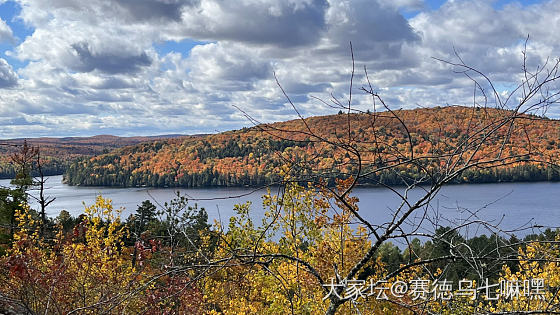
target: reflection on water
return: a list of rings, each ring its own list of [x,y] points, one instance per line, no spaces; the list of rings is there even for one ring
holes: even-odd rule
[[[516,229],[529,223],[550,227],[560,226],[560,183],[512,183],[461,185],[445,186],[427,210],[430,218],[438,218],[439,225],[450,225],[461,220],[475,217],[497,223],[504,229]],[[47,195],[57,198],[47,209],[48,216],[57,216],[60,211],[65,209],[75,216],[83,212],[83,202],[89,205],[94,202],[96,195],[101,194],[106,198],[112,199],[114,207],[124,207],[123,218],[133,213],[143,200],[149,199],[153,202],[162,204],[173,198],[177,189],[169,188],[119,188],[97,187],[79,187],[62,184],[62,176],[51,176],[47,182]],[[200,207],[206,208],[211,223],[214,219],[221,220],[226,226],[230,216],[234,215],[233,205],[247,201],[251,201],[255,220],[260,218],[264,213],[261,197],[266,191],[262,190],[256,191],[250,188],[197,188],[195,189],[178,189]],[[355,194],[359,199],[360,212],[362,216],[375,223],[387,222],[399,201],[395,194],[383,188],[362,187],[355,190]],[[422,193],[422,189],[415,189],[409,193],[411,200],[416,200]],[[422,211],[417,216],[411,218],[409,223],[420,222],[424,217]],[[0,180],[0,185],[4,186],[9,185],[9,180]],[[424,226],[433,225],[428,220],[424,219]]]

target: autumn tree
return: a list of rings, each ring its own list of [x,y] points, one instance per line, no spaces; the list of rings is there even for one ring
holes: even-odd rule
[[[38,153],[38,147],[29,146],[25,140],[21,146],[8,144],[1,144],[18,147],[19,150],[10,155],[10,160],[16,169],[16,173],[15,177],[10,183],[15,187],[2,187],[0,190],[0,220],[4,223],[2,228],[8,227],[9,231],[4,237],[8,243],[12,240],[16,227],[16,210],[23,204],[27,202],[28,198],[28,189],[33,186],[34,182],[31,174],[33,167],[33,163]]]
[[[259,132],[275,140],[267,143],[282,149],[275,151],[281,164],[272,178],[280,179],[263,196],[264,215],[260,223],[253,217],[250,203],[237,205],[227,225],[218,221],[210,228],[206,211],[179,194],[172,200],[159,206],[153,225],[145,223],[153,217],[154,206],[147,203],[142,205],[135,220],[135,248],[126,246],[130,231],[110,201],[99,197],[69,235],[59,231],[53,247],[40,237],[40,224],[25,205],[15,211],[18,227],[14,234],[14,245],[2,259],[0,294],[24,311],[36,313],[132,313],[287,314],[392,314],[549,313],[560,312],[559,289],[558,233],[551,231],[521,240],[495,222],[484,221],[481,210],[466,209],[467,216],[459,219],[441,218],[433,201],[444,186],[462,180],[499,174],[507,167],[538,171],[540,166],[555,167],[558,157],[534,143],[542,134],[543,113],[558,102],[559,59],[530,71],[524,61],[520,84],[506,96],[497,92],[489,76],[465,64],[457,54],[457,62],[439,61],[474,82],[473,106],[437,108],[433,110],[436,119],[429,125],[420,124],[422,110],[407,114],[388,105],[371,84],[365,67],[361,91],[372,101],[371,108],[360,111],[353,103],[355,71],[353,62],[348,98],[322,102],[337,109],[346,122],[342,128],[308,123],[287,93],[283,93],[300,120],[285,125],[261,124],[248,115]],[[351,194],[355,188],[365,183],[377,185],[396,195],[398,203],[388,210],[390,216],[366,216],[371,206],[359,208],[359,200]],[[197,142],[197,153],[231,162],[224,170],[236,171],[233,156],[249,150],[224,137],[225,149],[220,149],[202,141]],[[214,177],[211,167],[192,162],[191,167],[200,171],[191,177],[193,183],[230,182],[231,178]],[[163,163],[157,163],[150,181],[163,185],[184,177],[163,172]],[[113,164],[115,156],[100,157],[110,163],[102,171],[115,172],[122,181],[128,180]],[[146,229],[154,237],[146,242],[140,240]],[[466,231],[485,231],[474,236]],[[59,221],[70,221],[66,213]],[[459,113],[450,118],[450,110]],[[150,144],[161,148],[164,144]]]
[[[132,262],[132,266],[134,267],[136,263],[138,248],[141,244],[140,245],[142,235],[146,230],[146,226],[155,219],[157,207],[148,200],[144,200],[137,210],[133,220],[134,226],[134,237],[135,241]]]
[[[41,221],[33,216],[29,207],[25,205],[16,210],[17,229],[14,235],[14,243],[6,255],[0,257],[0,311],[12,310],[16,313],[66,314],[131,313],[162,314],[181,313],[193,314],[200,313],[202,297],[196,287],[189,286],[190,280],[188,275],[170,272],[155,262],[145,263],[153,255],[157,256],[158,246],[147,246],[139,249],[136,267],[130,264],[132,249],[124,245],[129,233],[128,227],[119,220],[122,209],[114,209],[111,200],[98,196],[94,204],[85,207],[83,219],[73,229],[72,233],[65,233],[61,223],[57,229],[54,243],[41,237]]]
[[[524,52],[523,74],[517,87],[504,96],[497,91],[490,77],[463,62],[458,53],[456,62],[437,60],[472,81],[474,88],[473,106],[452,108],[462,113],[451,121],[442,119],[431,127],[433,136],[425,136],[419,131],[417,117],[406,116],[386,103],[370,82],[368,72],[364,67],[364,86],[359,89],[372,100],[371,109],[364,111],[355,108],[352,97],[355,92],[353,63],[348,98],[344,101],[333,97],[330,102],[322,101],[326,105],[337,109],[345,116],[346,124],[333,135],[320,126],[309,124],[277,80],[288,102],[299,117],[300,124],[291,128],[279,128],[272,124],[262,124],[246,114],[262,132],[279,139],[304,143],[307,150],[285,150],[281,156],[285,163],[283,170],[283,194],[287,196],[293,184],[310,183],[307,189],[320,191],[328,207],[313,220],[327,222],[330,228],[319,229],[318,236],[328,234],[340,244],[328,250],[328,258],[320,263],[315,256],[306,256],[319,245],[305,242],[299,238],[308,235],[302,232],[284,235],[280,242],[291,250],[276,248],[271,251],[269,245],[259,242],[275,229],[263,223],[263,228],[257,230],[249,220],[239,230],[230,225],[230,233],[240,233],[238,237],[226,241],[232,244],[226,255],[230,260],[276,277],[277,284],[285,288],[287,275],[269,269],[277,261],[282,261],[312,278],[325,296],[324,314],[345,313],[351,309],[361,313],[367,310],[366,303],[374,294],[366,290],[417,277],[428,285],[424,289],[434,293],[447,276],[454,275],[457,282],[465,275],[475,275],[479,287],[474,289],[474,299],[455,303],[438,303],[404,294],[386,301],[414,313],[452,313],[479,310],[498,313],[520,308],[501,308],[478,293],[485,280],[514,275],[508,268],[523,256],[521,267],[531,265],[526,270],[556,266],[556,261],[518,254],[518,248],[525,246],[526,242],[515,242],[515,231],[505,231],[499,224],[483,220],[479,210],[470,209],[467,219],[443,221],[434,209],[433,201],[442,188],[473,171],[490,172],[508,167],[538,166],[557,167],[557,157],[535,147],[533,139],[540,136],[540,122],[547,119],[543,114],[558,102],[560,93],[557,87],[560,60],[549,61],[533,70],[528,69]],[[353,189],[361,184],[373,182],[391,192],[399,199],[399,204],[390,209],[390,220],[368,219],[351,194]],[[380,269],[378,258],[389,251],[388,242],[404,244],[406,261],[397,261],[388,272],[387,265]],[[464,236],[467,230],[485,231],[493,241],[490,247],[481,248]],[[419,250],[418,237],[430,240],[432,253],[427,255]],[[291,230],[301,221],[289,215],[275,215],[272,220],[292,220]],[[285,290],[294,293],[284,302],[290,305],[302,299],[294,288]],[[550,304],[546,311],[556,310],[554,295],[545,297]],[[355,122],[366,120],[370,123],[367,129],[357,130]],[[359,252],[348,249],[346,245],[361,241]],[[437,114],[444,118],[449,108],[441,108]],[[237,243],[236,239],[250,239],[248,244]],[[319,271],[327,265],[330,270],[329,275]],[[333,159],[333,163],[322,163],[327,157]],[[535,246],[529,246],[526,251],[535,252]],[[492,286],[491,293],[501,292]],[[443,225],[450,225],[448,229],[438,229]],[[390,185],[382,176],[391,178]]]

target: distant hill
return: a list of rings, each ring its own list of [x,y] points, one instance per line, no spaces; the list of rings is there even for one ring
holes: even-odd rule
[[[78,161],[70,165],[65,174],[65,180],[72,185],[84,185],[181,187],[259,185],[272,183],[280,179],[281,170],[286,161],[301,162],[312,167],[303,171],[309,175],[320,174],[331,183],[335,177],[344,177],[356,167],[346,152],[336,148],[332,144],[346,141],[349,137],[355,140],[366,165],[373,166],[380,161],[380,157],[399,160],[408,149],[410,144],[405,131],[397,119],[386,113],[372,114],[332,115],[306,118],[306,126],[299,120],[268,124],[210,135],[175,139],[164,139],[122,147],[111,152]],[[462,140],[464,130],[478,126],[508,113],[501,110],[464,107],[438,107],[426,109],[403,110],[398,112],[399,116],[407,125],[416,157],[444,153]],[[512,139],[522,145],[517,147],[491,139],[485,140],[487,144],[474,158],[495,152],[504,145],[504,155],[520,156],[527,152],[539,152],[551,159],[556,159],[560,153],[560,121],[527,116],[528,120],[520,120],[515,129],[510,131]],[[476,169],[463,173],[457,182],[475,182],[560,180],[559,174],[554,169],[524,162],[522,156],[507,166],[494,169]],[[403,175],[415,178],[416,170],[409,168],[374,173],[366,182],[374,183],[400,184]],[[308,136],[309,130],[332,143],[317,142],[315,138]],[[506,126],[500,132],[507,132]]]
[[[23,142],[27,141],[28,145],[40,147],[41,156],[44,160],[44,170],[47,175],[62,175],[68,164],[79,158],[88,157],[110,152],[114,149],[121,147],[140,143],[172,138],[179,138],[183,135],[140,136],[134,137],[120,137],[109,135],[98,135],[90,137],[71,137],[57,138],[51,137],[33,138],[23,139],[25,138],[0,140],[0,178],[13,178],[15,175],[15,170],[13,166],[10,162],[10,155],[18,151]]]

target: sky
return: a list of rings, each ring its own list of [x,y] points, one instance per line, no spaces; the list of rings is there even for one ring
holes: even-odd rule
[[[213,133],[252,125],[245,114],[261,122],[281,121],[295,118],[296,114],[283,93],[282,88],[304,116],[334,114],[339,110],[328,105],[334,99],[344,103],[349,99],[353,51],[355,66],[351,105],[360,110],[374,109],[371,99],[359,89],[370,84],[392,109],[455,105],[472,105],[474,101],[480,102],[480,95],[473,100],[473,82],[450,66],[433,58],[457,62],[457,54],[467,64],[487,74],[493,81],[500,94],[506,96],[521,79],[524,49],[530,67],[542,66],[547,59],[560,57],[560,0],[523,1],[433,0],[156,0],[0,0],[0,138],[84,136],[111,134],[120,136]],[[560,117],[560,112],[551,108],[548,117]],[[369,83],[363,73],[367,69]]]

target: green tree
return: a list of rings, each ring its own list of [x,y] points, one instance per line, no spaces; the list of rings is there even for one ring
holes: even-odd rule
[[[27,194],[28,189],[33,185],[33,180],[31,176],[32,164],[38,152],[38,148],[29,146],[25,140],[19,151],[11,155],[10,159],[17,172],[15,178],[10,182],[15,188],[7,187],[0,188],[0,224],[2,224],[2,231],[9,230],[9,233],[1,232],[0,237],[3,244],[11,243],[14,233],[16,225],[16,210],[28,201]]]
[[[141,239],[141,235],[145,232],[147,224],[155,220],[156,212],[156,206],[151,203],[150,200],[145,200],[137,209],[136,214],[134,220],[134,224],[135,244],[133,253],[132,266],[134,267],[136,263],[137,255],[137,246]]]

